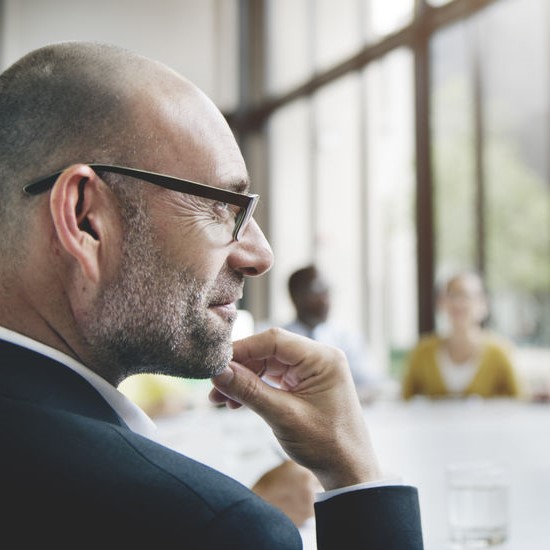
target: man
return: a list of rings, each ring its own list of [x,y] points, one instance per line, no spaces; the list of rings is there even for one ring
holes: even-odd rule
[[[381,381],[367,368],[368,354],[367,346],[361,337],[352,331],[332,323],[329,319],[331,304],[331,294],[329,286],[319,269],[314,265],[308,265],[294,271],[288,278],[288,291],[296,313],[296,318],[282,327],[286,330],[309,337],[320,342],[340,348],[345,353],[358,394],[362,402],[367,403],[373,400],[379,391]]]
[[[103,547],[133,547],[223,549],[300,549],[300,534],[290,519],[239,483],[145,437],[148,418],[116,391],[117,384],[134,373],[153,372],[192,378],[213,378],[212,401],[233,408],[246,405],[265,419],[290,457],[314,473],[325,490],[316,506],[318,549],[335,548],[345,537],[347,548],[422,548],[417,492],[412,486],[386,485],[372,448],[343,353],[276,328],[231,344],[231,331],[245,277],[263,274],[272,264],[272,252],[252,214],[258,197],[249,193],[245,164],[227,123],[213,104],[191,83],[163,65],[110,45],[66,42],[33,51],[0,75],[0,218],[2,263],[0,269],[0,389],[1,485],[4,504],[3,537],[23,547],[36,542],[58,548]],[[263,381],[262,376],[278,381],[277,388]]]

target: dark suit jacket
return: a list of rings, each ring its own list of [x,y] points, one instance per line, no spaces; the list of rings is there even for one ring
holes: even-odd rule
[[[31,543],[50,548],[116,548],[185,549],[284,550],[302,548],[299,532],[286,516],[260,499],[243,485],[212,469],[131,431],[95,389],[75,372],[51,359],[19,346],[0,341],[0,492],[4,510],[0,516],[2,541],[10,540],[9,548],[29,548]],[[319,549],[414,550],[423,548],[416,490],[410,487],[390,487],[384,489],[352,492],[315,505]]]

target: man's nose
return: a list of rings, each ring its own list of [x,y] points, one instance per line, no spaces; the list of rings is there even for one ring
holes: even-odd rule
[[[232,268],[237,270],[248,276],[257,276],[266,272],[272,267],[274,260],[273,252],[263,232],[255,220],[251,219],[243,233],[239,241],[232,243],[233,250],[230,259],[230,264]]]

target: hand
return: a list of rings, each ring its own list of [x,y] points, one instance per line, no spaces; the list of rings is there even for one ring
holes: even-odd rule
[[[245,405],[256,412],[269,424],[282,447],[293,460],[312,471],[327,490],[380,479],[381,475],[364,420],[361,407],[344,353],[340,350],[278,328],[274,328],[235,342],[233,360],[223,373],[212,379],[215,388],[209,394],[213,403],[225,403],[230,409]]]
[[[315,493],[321,490],[319,483],[315,477],[310,471],[290,460],[286,460],[281,464],[265,473],[253,486],[252,490],[265,500],[285,513],[294,523],[297,527],[301,527],[306,520],[314,516],[314,505]]]

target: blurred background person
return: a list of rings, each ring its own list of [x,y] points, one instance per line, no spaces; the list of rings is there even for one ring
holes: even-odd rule
[[[478,273],[469,270],[457,273],[448,279],[441,288],[437,298],[437,306],[445,324],[440,331],[422,336],[409,355],[407,367],[402,382],[402,395],[406,400],[418,395],[433,397],[462,397],[477,395],[484,398],[497,397],[517,397],[521,394],[512,358],[513,344],[483,327],[489,313],[488,297],[482,279]]]
[[[372,373],[368,363],[369,359],[368,346],[359,333],[344,328],[329,320],[331,304],[331,295],[328,283],[318,268],[314,265],[308,265],[293,272],[288,279],[288,291],[295,310],[296,319],[282,326],[287,330],[339,348],[346,354],[358,394],[362,402],[368,402],[374,399],[380,391],[380,380]]]

